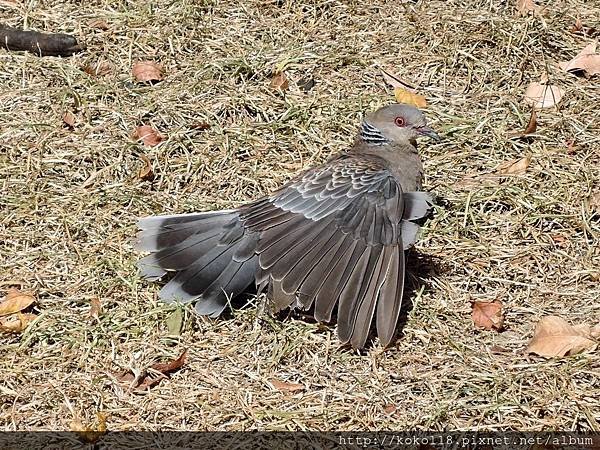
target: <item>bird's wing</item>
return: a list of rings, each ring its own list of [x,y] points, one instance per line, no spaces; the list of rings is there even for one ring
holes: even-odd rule
[[[240,209],[240,218],[246,228],[261,235],[256,250],[259,256],[260,273],[257,277],[258,284],[269,282],[275,308],[281,309],[295,303],[306,309],[314,303],[316,320],[329,322],[334,308],[338,303],[338,331],[340,339],[357,347],[364,346],[377,304],[377,332],[384,346],[392,340],[401,304],[404,279],[404,232],[415,234],[413,223],[409,221],[430,208],[426,200],[413,196],[405,202],[405,197],[392,173],[378,159],[355,156],[347,156],[310,170],[272,195]]]

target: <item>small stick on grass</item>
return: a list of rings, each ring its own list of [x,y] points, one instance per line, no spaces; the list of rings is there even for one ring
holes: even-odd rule
[[[34,31],[27,31],[13,28],[0,24],[0,45],[8,50],[24,51],[28,51],[39,56],[70,56],[85,49],[85,45],[78,44],[76,38],[70,35],[58,33],[52,34],[42,33]]]

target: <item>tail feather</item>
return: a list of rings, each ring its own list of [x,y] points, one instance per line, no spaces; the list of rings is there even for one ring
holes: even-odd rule
[[[160,290],[159,297],[166,302],[173,302],[177,301],[187,303],[197,300],[196,312],[217,317],[225,307],[229,298],[239,295],[254,281],[258,263],[255,250],[258,240],[256,234],[246,230],[240,221],[237,211],[219,211],[210,213],[190,214],[175,216],[160,216],[144,218],[138,223],[141,230],[138,236],[137,248],[152,252],[137,263],[144,278],[155,280],[160,278],[170,271],[177,271],[176,275]]]

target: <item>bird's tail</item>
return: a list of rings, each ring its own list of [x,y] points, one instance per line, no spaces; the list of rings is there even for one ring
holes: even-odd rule
[[[246,230],[240,221],[237,210],[226,210],[222,211],[166,216],[152,216],[141,219],[138,223],[140,229],[135,246],[136,250],[152,252],[137,263],[142,276],[150,280],[160,279],[168,272],[175,272],[175,276],[160,290],[159,297],[166,302],[180,302],[187,303],[198,300],[195,306],[197,313],[216,317],[223,311],[229,299],[240,294],[254,281],[258,266],[258,260],[255,251],[258,235]]]

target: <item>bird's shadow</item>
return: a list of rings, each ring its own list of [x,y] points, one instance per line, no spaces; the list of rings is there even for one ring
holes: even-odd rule
[[[414,305],[413,301],[417,292],[430,284],[431,277],[444,271],[442,262],[438,257],[418,252],[414,248],[406,251],[406,272],[402,306],[399,315],[394,337],[390,346],[404,337],[404,329],[408,321]],[[295,309],[285,309],[274,314],[279,321],[286,321],[292,319],[300,320],[310,323],[319,323],[314,318],[314,306],[307,310]],[[251,300],[256,297],[256,289],[252,289],[232,300],[231,305],[233,309],[245,308],[257,302]],[[376,325],[372,323],[366,345],[360,352],[365,352],[374,347],[376,332]],[[337,323],[337,307],[333,312],[331,321],[326,324],[332,326]],[[320,327],[317,332],[329,332],[330,326]],[[232,312],[230,308],[223,312],[225,317],[231,317]],[[349,345],[344,347],[351,349]]]

